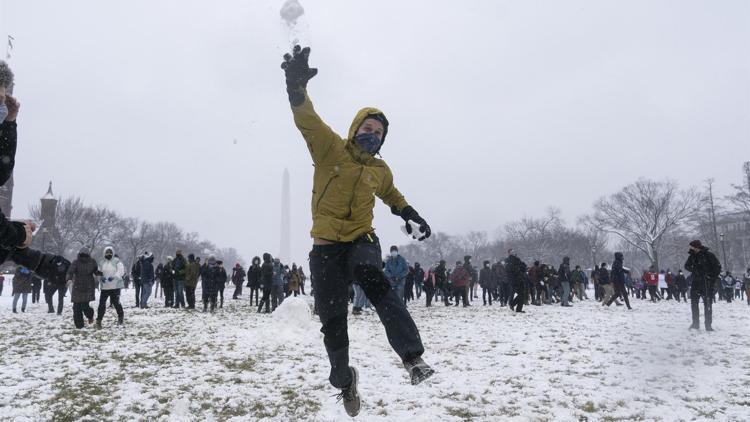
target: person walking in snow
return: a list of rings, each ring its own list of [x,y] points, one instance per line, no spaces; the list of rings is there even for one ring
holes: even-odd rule
[[[144,309],[148,309],[148,300],[151,294],[155,279],[155,271],[153,263],[155,257],[149,252],[145,252],[143,256],[139,259],[139,264],[138,266],[140,273],[141,291],[140,308]]]
[[[526,278],[527,278],[527,265],[516,256],[516,251],[512,248],[508,250],[508,255],[505,261],[506,263],[506,273],[513,289],[513,295],[512,300],[509,301],[509,307],[519,313],[525,313],[522,308],[526,302],[528,293]]]
[[[263,253],[263,263],[261,267],[260,289],[262,290],[263,294],[262,298],[258,306],[258,313],[260,313],[265,304],[265,313],[270,313],[271,294],[274,276],[274,266],[271,260],[271,255],[267,253]]]
[[[385,262],[384,274],[390,283],[391,289],[395,291],[396,295],[406,304],[404,292],[405,292],[405,279],[409,272],[409,268],[405,258],[399,254],[398,247],[394,245],[390,249],[390,254]]]
[[[308,65],[309,48],[295,46],[291,55],[286,53],[282,67],[285,72],[287,91],[295,122],[306,142],[314,163],[312,212],[313,218],[313,248],[310,254],[310,266],[314,285],[316,308],[320,316],[324,341],[331,366],[329,382],[340,390],[345,410],[352,417],[360,412],[357,370],[349,365],[349,340],[347,326],[349,284],[356,279],[365,291],[384,324],[389,341],[399,356],[415,385],[428,378],[434,371],[420,358],[424,351],[418,329],[399,296],[390,287],[382,271],[380,243],[372,227],[374,200],[378,197],[406,222],[407,232],[412,233],[412,222],[417,225],[422,240],[432,235],[430,227],[395,187],[392,173],[384,161],[375,157],[381,150],[388,132],[388,120],[380,110],[373,108],[361,109],[352,123],[346,140],[337,135],[316,113],[307,94],[307,82],[318,73]]]
[[[186,260],[181,250],[177,249],[174,260],[172,262],[173,275],[174,297],[174,308],[180,309],[180,307],[184,308],[186,307],[185,300],[185,292],[187,269],[188,262]]]
[[[23,314],[26,309],[28,296],[32,291],[32,273],[26,268],[22,266],[17,266],[14,275],[12,283],[12,297],[13,295],[12,309],[13,313],[17,313],[17,305],[19,298],[22,300],[21,311]]]
[[[612,303],[616,301],[618,297],[622,297],[629,310],[632,309],[629,300],[629,294],[626,289],[625,284],[625,271],[623,265],[623,254],[620,252],[616,252],[614,261],[612,265],[611,277],[614,293],[606,303],[607,306],[611,306]]]
[[[229,279],[226,270],[223,265],[223,261],[217,259],[215,263],[216,267],[216,277],[221,281],[217,284],[218,292],[219,308],[223,308],[224,298],[224,293],[227,283]]]
[[[571,281],[570,258],[566,256],[563,259],[563,261],[558,270],[558,276],[562,291],[561,298],[561,306],[566,307],[572,306],[570,302],[571,302]]]
[[[200,275],[200,258],[196,258],[193,254],[188,254],[188,262],[185,269],[185,297],[187,304],[187,309],[195,309],[196,299],[195,293]]]
[[[97,282],[94,276],[101,275],[98,268],[97,262],[91,257],[88,249],[84,247],[80,249],[77,258],[73,261],[68,269],[67,275],[68,283],[72,285],[71,292],[71,301],[73,304],[73,314],[74,324],[76,328],[80,329],[84,327],[84,314],[87,319],[89,324],[94,324],[94,312],[89,303],[95,299],[95,293]]]
[[[212,255],[208,257],[205,265],[201,268],[201,282],[202,292],[203,312],[205,313],[209,311],[209,304],[210,306],[210,312],[215,313],[217,305],[217,298],[220,286],[225,283],[226,279],[222,277],[221,270],[215,257]]]
[[[253,297],[255,297],[255,306],[257,306],[259,302],[259,291],[261,283],[261,273],[260,258],[256,256],[252,259],[252,263],[247,272],[247,283],[246,287],[250,288],[250,304],[253,305]]]
[[[479,278],[479,284],[482,289],[482,295],[483,305],[487,305],[489,300],[489,305],[492,306],[493,293],[496,288],[496,282],[492,268],[490,266],[490,261],[483,261],[483,267],[480,271]]]
[[[100,288],[100,297],[97,311],[96,328],[102,328],[101,324],[105,313],[107,300],[110,300],[116,311],[118,318],[118,325],[123,324],[124,318],[124,312],[120,300],[121,289],[124,288],[123,276],[125,275],[125,267],[118,257],[114,256],[114,250],[111,246],[104,249],[104,256],[99,265],[99,269],[101,273]]]
[[[237,301],[242,294],[242,289],[246,274],[245,270],[238,261],[232,271],[231,280],[235,287],[233,294],[233,299]]]
[[[465,267],[467,264],[457,260],[455,268],[451,274],[450,279],[452,282],[455,299],[455,307],[459,306],[459,300],[463,300],[463,307],[469,307],[470,305],[468,295],[469,294],[468,289],[471,279],[471,274]]]
[[[713,331],[712,324],[712,303],[714,299],[713,287],[715,281],[721,273],[721,265],[714,254],[698,240],[694,240],[690,243],[689,256],[684,266],[687,271],[691,272],[692,279],[691,292],[691,300],[692,322],[690,329],[699,330],[699,324],[700,315],[699,306],[699,301],[702,296],[704,305],[705,327],[706,331]]]

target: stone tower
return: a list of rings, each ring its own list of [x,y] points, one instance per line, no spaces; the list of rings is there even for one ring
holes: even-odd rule
[[[54,198],[52,190],[52,182],[50,181],[47,193],[41,198],[41,219],[39,232],[35,239],[39,241],[39,244],[43,250],[47,249],[57,235],[56,222],[56,210],[58,200]]]
[[[285,169],[283,174],[282,187],[281,220],[280,252],[279,257],[284,264],[290,264],[289,259],[291,258],[290,223],[290,178],[288,169]]]

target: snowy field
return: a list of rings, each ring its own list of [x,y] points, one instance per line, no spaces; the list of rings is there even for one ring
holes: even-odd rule
[[[468,308],[410,306],[428,350],[424,357],[439,373],[423,385],[412,387],[396,355],[392,352],[375,313],[350,318],[351,358],[360,371],[363,408],[356,420],[371,421],[626,420],[746,420],[750,419],[750,307],[739,301],[714,306],[715,333],[689,332],[690,312],[687,303],[650,303],[635,300],[633,312],[620,307],[605,309],[592,301],[575,303],[573,309],[556,306],[529,307],[527,315],[515,315],[506,308],[481,306],[481,301]],[[216,315],[165,309],[160,306],[147,310],[132,309],[133,290],[125,290],[126,326],[116,329],[114,309],[108,310],[103,329],[74,330],[69,302],[62,317],[46,314],[46,304],[29,305],[26,314],[12,314],[8,289],[0,300],[0,371],[0,420],[160,420],[165,421],[216,420],[332,421],[349,420],[327,381],[328,365],[317,321],[309,315],[308,298],[288,300],[273,316],[257,314],[246,300],[228,301]]]

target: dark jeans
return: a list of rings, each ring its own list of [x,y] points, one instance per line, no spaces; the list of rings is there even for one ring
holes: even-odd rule
[[[434,287],[433,287],[426,284],[424,286],[424,291],[426,298],[426,306],[429,307],[432,305],[432,300],[434,296],[435,291]]]
[[[261,312],[262,309],[265,304],[265,311],[266,313],[270,313],[271,290],[270,286],[266,288],[264,285],[262,300],[261,298],[261,300],[258,306],[258,312]],[[256,298],[257,300],[257,296],[256,294]]]
[[[459,306],[459,299],[462,299],[463,305],[465,307],[469,306],[469,297],[468,286],[457,287],[455,285],[453,291],[455,299],[455,306]]]
[[[204,312],[208,309],[209,303],[210,305],[210,311],[214,313],[217,305],[217,293],[212,293],[214,294],[204,294],[202,300],[203,298],[203,306]]]
[[[626,304],[628,309],[632,308],[631,307],[629,301],[629,295],[625,287],[624,283],[616,282],[614,284],[614,293],[610,299],[607,303],[607,306],[610,306],[618,297],[622,297]]]
[[[233,293],[233,299],[238,299],[242,294],[242,283],[240,282],[235,284],[235,289]]]
[[[103,318],[106,311],[106,303],[108,298],[110,298],[112,303],[115,308],[118,317],[118,321],[122,322],[124,315],[123,309],[120,301],[120,297],[121,289],[113,289],[111,290],[101,290],[98,308],[97,313],[97,321],[101,322]]]
[[[709,287],[709,289],[702,289],[695,285],[691,290],[691,300],[692,322],[693,326],[698,327],[700,324],[699,300],[702,296],[704,304],[705,326],[707,329],[712,327],[712,303],[714,299],[714,294]]]
[[[658,293],[657,286],[655,285],[650,285],[649,284],[648,289],[651,299],[651,301],[654,301],[661,300],[661,295],[660,297]]]
[[[33,288],[32,289],[32,303],[36,303],[40,301],[40,295],[41,287],[35,287]]]
[[[259,289],[255,287],[250,287],[250,303],[252,306],[253,302],[253,297],[255,297],[255,305],[257,306],[259,302]]]
[[[350,242],[327,245],[314,245],[310,254],[310,266],[315,294],[315,303],[322,325],[321,331],[324,335],[324,342],[331,366],[329,380],[334,387],[342,389],[351,385],[352,377],[349,367],[349,341],[347,323],[349,285],[354,278],[364,291],[366,296],[374,306],[384,328],[390,345],[404,362],[422,356],[424,349],[417,327],[407,310],[402,300],[392,288],[383,273],[380,243],[373,232]]]
[[[185,286],[185,294],[188,308],[193,309],[195,308],[195,300],[196,302],[195,294],[196,286]]]
[[[510,283],[499,283],[499,300],[503,306],[508,304],[512,297],[512,289]]]
[[[163,296],[165,300],[165,307],[174,307],[174,284],[171,282],[166,283],[162,282],[162,287],[164,290]]]
[[[62,313],[64,301],[64,297],[66,289],[66,285],[51,285],[46,288],[45,293],[45,300],[48,305],[48,309],[50,313],[54,312],[54,305],[52,297],[56,291],[58,295],[57,313],[58,315]]]
[[[511,308],[515,307],[516,312],[523,312],[523,306],[526,301],[526,297],[527,293],[525,287],[521,286],[518,286],[518,289],[514,289],[513,298],[510,302],[510,306]]]
[[[139,281],[134,281],[135,293],[135,305],[136,307],[140,307],[141,295],[141,282]]]
[[[94,311],[91,307],[87,301],[82,303],[73,303],[73,315],[74,323],[76,328],[80,329],[84,327],[84,313],[88,321],[93,320],[94,316]]]
[[[219,287],[218,293],[219,297],[219,307],[222,308],[223,308],[224,296],[224,291],[225,287],[222,282],[221,284]]]
[[[489,299],[489,305],[492,305],[492,290],[487,288],[482,287],[482,295],[483,303],[486,304]]]

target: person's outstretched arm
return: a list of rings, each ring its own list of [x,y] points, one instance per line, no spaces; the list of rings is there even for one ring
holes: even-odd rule
[[[285,73],[287,90],[296,125],[302,134],[306,142],[314,163],[322,163],[328,156],[332,147],[343,147],[343,141],[317,114],[307,94],[306,87],[309,80],[317,74],[317,69],[309,67],[308,62],[310,51],[309,47],[302,48],[297,44],[293,50],[292,54],[284,54],[284,61],[281,66]]]

